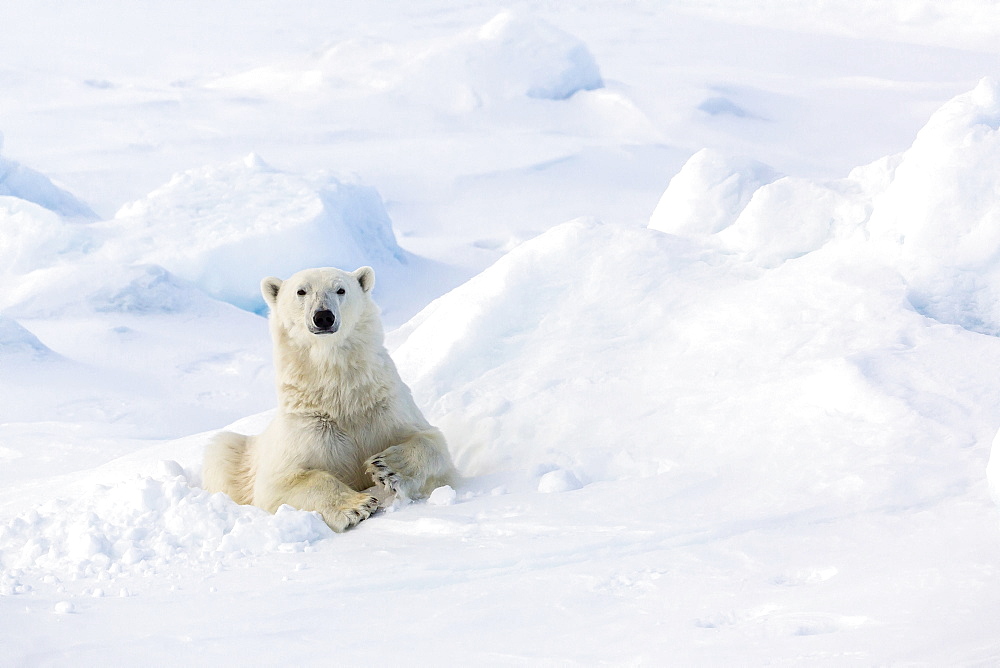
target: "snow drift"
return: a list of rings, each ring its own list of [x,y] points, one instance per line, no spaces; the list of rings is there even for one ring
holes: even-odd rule
[[[391,223],[377,190],[360,184],[341,180],[325,173],[303,176],[277,171],[252,154],[244,160],[186,171],[141,200],[123,206],[113,220],[83,225],[20,197],[0,196],[0,275],[9,275],[8,289],[0,298],[0,308],[11,308],[21,315],[64,313],[89,308],[99,311],[176,312],[203,302],[193,290],[248,310],[264,310],[258,282],[267,275],[286,276],[308,266],[337,266],[355,268],[369,263],[377,269],[396,269],[407,264],[407,254],[397,245]],[[77,286],[73,293],[64,289],[67,283]]]
[[[764,185],[777,179],[779,174],[767,165],[746,157],[731,157],[712,149],[702,149],[694,154],[671,181],[650,218],[648,226],[652,229],[684,236],[698,236],[717,233],[733,224],[750,201],[752,195]]]
[[[937,319],[994,335],[1000,334],[1000,82],[985,78],[974,90],[953,99],[934,114],[902,157],[886,190],[875,199],[869,227],[873,238],[892,256],[910,288],[910,298],[919,310]]]
[[[323,174],[310,178],[277,171],[252,155],[242,161],[192,170],[179,175],[146,197],[123,207],[101,230],[107,238],[104,255],[119,263],[155,264],[196,285],[212,296],[248,310],[263,310],[263,302],[258,290],[261,278],[271,275],[285,277],[307,266],[333,266],[355,268],[369,263],[378,269],[405,263],[406,256],[396,243],[390,222],[379,195],[373,188],[341,181]]]
[[[38,172],[0,155],[0,197],[13,197],[33,203],[66,218],[88,221],[96,220],[97,216],[89,206],[67,191],[55,185],[49,178]],[[0,153],[3,148],[3,135],[0,133]]]
[[[392,44],[372,39],[354,39],[336,44],[308,61],[260,68],[210,81],[208,87],[270,96],[277,92],[299,95],[333,91],[355,97],[367,94],[390,95],[410,102],[458,113],[526,98],[553,100],[567,99],[577,92],[602,88],[604,84],[595,60],[583,42],[539,18],[521,16],[506,10],[481,26],[451,35],[400,44]]]
[[[934,114],[906,152],[853,170],[847,178],[829,182],[787,177],[774,180],[773,170],[758,163],[702,151],[692,157],[666,190],[648,225],[652,228],[691,236],[738,254],[763,267],[775,267],[820,248],[832,240],[859,235],[870,242],[884,261],[894,267],[906,282],[908,298],[917,310],[938,320],[988,334],[1000,334],[1000,130],[1000,83],[984,78],[974,90],[953,99]]]
[[[921,360],[933,344],[922,318],[908,307],[900,280],[866,253],[831,249],[765,273],[712,250],[662,233],[578,221],[562,225],[514,250],[486,272],[432,304],[396,335],[401,342],[394,354],[404,377],[448,436],[460,467],[472,475],[521,470],[543,487],[541,476],[562,469],[584,482],[664,476],[660,485],[701,478],[726,479],[718,500],[744,498],[741,512],[779,512],[818,506],[835,513],[876,504],[912,504],[939,487],[943,478],[968,475],[964,470],[943,473],[940,462],[947,459],[942,428],[899,401],[896,393],[910,382],[891,360],[901,353]],[[893,380],[887,381],[872,359],[889,359]],[[885,419],[908,427],[886,432]],[[754,493],[763,486],[781,498]]]
[[[315,542],[333,535],[317,513],[303,513],[284,506],[274,515],[249,506],[237,506],[222,494],[211,495],[190,485],[181,466],[166,460],[154,476],[141,476],[110,486],[98,487],[82,499],[57,501],[14,518],[0,528],[0,595],[30,592],[32,585],[22,580],[26,570],[32,582],[44,581],[51,585],[83,578],[107,584],[114,577],[131,574],[154,575],[169,567],[194,568],[209,571],[231,565],[238,560],[276,551],[301,552]],[[105,592],[100,584],[86,592],[92,596],[127,594],[127,590]]]
[[[47,358],[53,355],[52,351],[39,341],[37,337],[23,327],[15,320],[0,314],[0,359],[4,360],[5,367],[10,371],[10,366],[17,360],[35,360]]]
[[[81,255],[80,248],[88,246],[88,226],[70,223],[54,212],[20,197],[0,196],[0,276],[20,275],[58,263],[63,257]]]
[[[415,87],[452,101],[456,108],[474,108],[521,97],[555,100],[565,99],[582,90],[593,90],[604,86],[596,63],[586,46],[576,38],[539,19],[527,19],[505,11],[479,28],[439,42],[428,48],[406,73],[406,88],[411,91]]]
[[[250,32],[226,31],[216,53],[238,41],[249,48],[185,72],[188,56],[163,40],[164,63],[130,62],[132,78],[80,65],[55,103],[25,102],[43,127],[82,100],[115,122],[60,151],[92,178],[117,171],[94,158],[119,152],[117,179],[136,185],[121,164],[161,169],[166,160],[282,145],[299,165],[337,158],[387,189],[415,247],[436,248],[438,264],[380,275],[387,297],[418,307],[417,276],[443,291],[462,248],[480,239],[504,259],[432,304],[391,338],[399,366],[431,420],[444,428],[467,479],[423,502],[378,516],[333,539],[311,514],[286,509],[272,516],[197,490],[196,471],[208,432],[169,443],[158,440],[218,427],[255,412],[237,431],[261,429],[273,400],[265,320],[202,292],[245,303],[269,268],[263,260],[316,251],[385,254],[388,267],[400,263],[382,204],[341,182],[275,171],[256,161],[190,170],[105,223],[82,225],[25,198],[4,196],[0,342],[0,610],[5,654],[20,663],[131,664],[168,657],[174,662],[313,664],[333,646],[346,663],[371,657],[373,627],[392,629],[377,649],[384,661],[419,663],[684,663],[996,663],[999,535],[983,469],[998,422],[1000,347],[989,326],[995,193],[996,87],[989,82],[946,105],[908,150],[830,180],[783,176],[752,158],[702,151],[671,181],[648,230],[637,225],[692,145],[737,146],[781,157],[789,146],[831,147],[839,139],[804,136],[846,108],[840,93],[871,101],[846,153],[869,158],[870,140],[890,126],[909,127],[916,101],[936,100],[989,58],[907,48],[902,62],[882,63],[870,54],[900,54],[900,44],[824,39],[702,20],[663,8],[599,5],[559,14],[607,57],[612,90],[587,91],[603,83],[581,43],[529,17],[484,21],[482,5],[443,7],[433,18],[409,5],[368,7],[386,22],[342,25],[341,10],[318,3],[260,5],[279,20]],[[275,62],[282,40],[320,50],[283,68],[256,69],[207,91],[196,76]],[[164,10],[185,37],[221,23],[189,20],[191,7]],[[49,79],[9,65],[1,77],[48,94]],[[712,100],[697,113],[697,102],[738,76],[749,93]],[[809,164],[839,174],[839,159],[797,156],[782,167]],[[610,224],[566,218],[595,212],[604,199]],[[788,68],[789,55],[815,52],[827,58]],[[513,198],[532,220],[509,220],[504,204]],[[779,47],[767,56],[741,48],[771,40]],[[649,114],[664,136],[630,125]],[[1000,455],[987,473],[997,487]],[[933,82],[916,63],[933,63]],[[385,154],[407,156],[386,168]]]

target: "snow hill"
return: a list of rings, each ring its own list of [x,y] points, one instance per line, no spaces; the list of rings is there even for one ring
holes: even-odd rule
[[[89,220],[93,220],[98,217],[87,205],[65,190],[57,186],[42,174],[16,162],[0,156],[0,197],[11,197],[33,203],[67,218]],[[3,148],[3,135],[0,133],[0,153]]]
[[[111,193],[133,190],[176,157],[191,161],[103,218],[26,166],[0,201],[0,665],[215,664],[315,665],[371,663],[511,665],[990,665],[1000,660],[1000,569],[1000,375],[1000,82],[963,79],[995,58],[993,15],[974,2],[922,13],[898,2],[879,5],[895,19],[828,2],[816,10],[833,28],[791,10],[735,4],[599,6],[557,12],[489,5],[358,8],[351,29],[327,7],[260,5],[263,18],[245,18],[250,45],[225,60],[210,39],[203,48],[225,66],[197,68],[152,58],[147,80],[128,79],[125,56],[103,77],[63,91],[68,108],[140,115],[148,142],[128,148],[99,133],[86,139],[106,146]],[[427,417],[444,431],[463,479],[426,500],[394,506],[338,536],[313,514],[285,508],[272,515],[199,489],[201,452],[219,428],[255,433],[267,424],[274,401],[268,334],[257,290],[261,277],[327,264],[375,267],[393,357]],[[871,150],[867,138],[909,117],[873,118],[829,157],[807,148],[839,142],[810,132],[854,102],[878,98],[882,112],[936,102],[895,151],[840,172],[839,161]],[[236,21],[247,9],[226,2],[199,10],[180,2],[169,15],[199,35],[201,12]],[[43,98],[16,59],[0,70],[0,81]],[[799,58],[779,77],[761,42]],[[9,102],[13,123],[30,135],[28,115]],[[151,53],[175,53],[165,38],[148,37]],[[902,64],[867,57],[885,52],[913,58]],[[966,36],[977,51],[941,49]],[[177,145],[168,150],[153,136],[160,126]],[[78,157],[63,157],[66,176],[79,170]],[[123,25],[145,26],[118,5]],[[51,71],[76,73],[67,55]]]
[[[243,161],[179,173],[170,182],[139,201],[125,205],[100,232],[109,239],[107,251],[113,261],[143,262],[159,265],[178,276],[199,285],[208,295],[249,310],[265,310],[259,287],[260,279],[269,275],[288,276],[304,266],[362,266],[368,263],[382,270],[406,262],[405,254],[398,246],[378,192],[366,186],[341,182],[327,174],[308,178],[277,171],[252,154]]]
[[[279,67],[260,68],[214,80],[206,85],[214,88],[263,95],[273,94],[275,90],[335,93],[345,90],[357,97],[371,94],[392,96],[404,104],[427,104],[458,114],[485,107],[506,104],[522,99],[565,100],[578,91],[599,89],[604,86],[597,64],[584,42],[540,19],[505,10],[480,26],[451,35],[397,44],[375,39],[355,39],[340,43],[304,61],[291,62]]]

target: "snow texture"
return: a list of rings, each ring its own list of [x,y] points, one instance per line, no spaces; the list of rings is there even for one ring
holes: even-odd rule
[[[909,285],[913,306],[936,319],[991,334],[1000,334],[1000,210],[997,175],[1000,170],[1000,84],[994,79],[983,79],[974,90],[953,99],[934,114],[901,159],[887,189],[875,201],[870,223],[872,234],[888,247],[886,251],[895,255],[897,266]]]
[[[109,0],[98,7],[14,3],[6,8],[0,49],[3,133],[0,179],[0,642],[3,665],[316,665],[382,662],[422,665],[992,665],[1000,661],[1000,435],[1000,86],[996,78],[1000,13],[992,3],[826,2],[808,6],[728,0],[635,4],[374,3],[349,7],[314,1],[145,5]],[[272,515],[199,488],[203,448],[220,428],[256,434],[269,422],[275,401],[270,341],[257,290],[261,278],[311,266],[374,266],[393,358],[422,410],[447,438],[463,478],[416,502],[394,504],[342,535],[333,535],[316,515],[285,507]]]
[[[257,69],[213,81],[210,85],[227,90],[261,93],[277,89],[295,92],[316,92],[346,85],[357,92],[399,95],[454,113],[501,105],[517,99],[564,100],[579,92],[602,88],[604,84],[594,57],[582,41],[538,18],[522,16],[513,11],[503,11],[484,24],[452,35],[396,44],[372,40],[353,40],[339,44],[304,62]]]
[[[37,359],[53,354],[50,350],[30,332],[13,319],[0,315],[0,357],[7,358],[7,364],[11,363],[11,358],[22,358]]]
[[[38,172],[0,155],[0,197],[13,197],[33,203],[68,218],[86,221],[97,219],[97,215],[84,203],[67,191],[55,185],[50,179]],[[0,137],[0,152],[3,147],[2,135]]]
[[[711,149],[702,149],[693,155],[673,179],[654,210],[649,222],[649,227],[664,232],[685,236],[717,233],[733,224],[759,188],[777,179],[779,175],[771,167],[748,158],[733,158]]]
[[[241,559],[273,551],[298,552],[333,534],[317,514],[300,512],[284,506],[273,515],[252,507],[240,507],[221,494],[212,495],[191,486],[177,462],[165,461],[157,477],[140,477],[108,487],[99,487],[88,497],[71,501],[62,499],[15,517],[0,528],[4,574],[0,584],[0,594],[22,593],[31,589],[19,580],[24,571],[51,582],[85,578],[103,581],[125,574],[154,575],[172,567],[214,569]]]
[[[143,199],[124,206],[103,230],[111,238],[106,247],[111,258],[159,265],[178,276],[200,286],[209,295],[248,310],[264,310],[258,282],[265,276],[287,277],[303,266],[332,266],[356,268],[368,264],[381,267],[405,261],[405,255],[396,243],[389,220],[377,191],[369,187],[341,182],[328,175],[310,179],[277,171],[252,154],[242,161],[184,172]]]

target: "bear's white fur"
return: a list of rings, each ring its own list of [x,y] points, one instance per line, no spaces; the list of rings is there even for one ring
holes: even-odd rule
[[[271,277],[262,280],[261,291],[269,306],[278,398],[277,414],[267,428],[255,437],[225,431],[214,438],[205,452],[203,479],[206,490],[225,492],[238,503],[255,505],[273,512],[284,503],[299,509],[318,511],[333,530],[341,532],[367,518],[388,496],[419,497],[450,481],[455,471],[442,434],[425,420],[383,345],[383,332],[378,310],[371,298],[375,272],[368,266],[350,273],[333,268],[306,269],[284,281]]]

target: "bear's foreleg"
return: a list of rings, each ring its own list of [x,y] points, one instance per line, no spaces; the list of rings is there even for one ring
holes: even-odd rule
[[[379,502],[377,498],[366,493],[356,491],[327,471],[316,469],[300,471],[283,479],[277,489],[271,490],[268,510],[273,512],[284,503],[298,509],[319,512],[330,528],[337,532],[342,532],[366,519],[378,508]]]
[[[425,497],[436,488],[451,482],[455,474],[443,435],[435,429],[414,434],[406,440],[390,447],[366,461],[366,471],[377,485],[392,493],[405,498]]]

